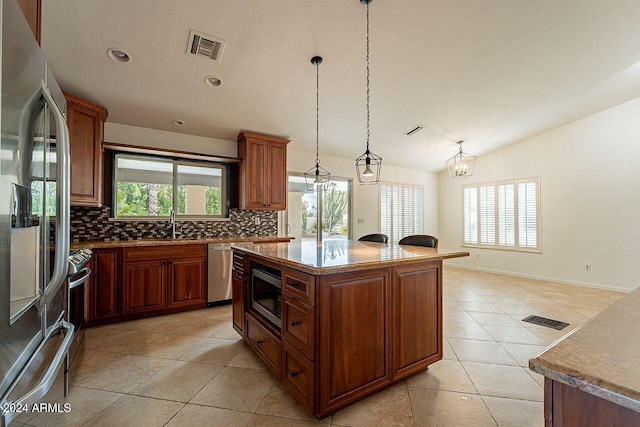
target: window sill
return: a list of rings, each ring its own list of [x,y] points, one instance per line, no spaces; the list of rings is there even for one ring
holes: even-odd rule
[[[517,248],[503,247],[483,245],[478,245],[465,243],[460,246],[466,248],[481,249],[496,250],[500,251],[513,252],[531,253],[538,254],[542,254],[541,248]]]
[[[108,221],[111,222],[164,222],[169,223],[169,217],[117,217],[115,218],[109,218]],[[188,216],[179,218],[181,217],[176,218],[175,222],[177,223],[202,221],[213,222],[223,222],[230,221],[230,218],[198,216]]]

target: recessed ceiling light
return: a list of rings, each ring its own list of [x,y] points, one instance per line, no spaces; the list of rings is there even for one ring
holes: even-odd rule
[[[115,48],[111,48],[107,50],[107,52],[108,56],[115,61],[123,63],[126,63],[131,61],[131,56],[126,52],[120,49]]]
[[[181,120],[176,120],[172,123],[177,126],[181,126],[185,124],[185,122]]]
[[[213,76],[208,76],[205,78],[205,82],[209,85],[215,87],[221,86],[222,85],[222,81],[220,78]]]

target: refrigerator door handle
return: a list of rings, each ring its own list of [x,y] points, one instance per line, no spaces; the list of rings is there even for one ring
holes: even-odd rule
[[[74,336],[74,325],[61,319],[54,326],[49,329],[46,339],[40,345],[30,360],[30,362],[36,359],[40,352],[44,347],[48,339],[56,332],[60,330],[65,330],[66,334],[47,370],[39,382],[29,392],[17,399],[11,402],[6,402],[9,407],[23,408],[35,403],[47,393],[55,381],[58,372],[68,351]],[[0,413],[0,425],[8,425],[18,414],[14,412],[8,412],[4,413]],[[27,371],[26,366],[9,389],[6,396],[12,391],[20,380],[22,376]],[[4,398],[1,402],[5,402]]]
[[[43,80],[42,83],[42,93],[48,105],[54,113],[58,140],[56,145],[57,181],[58,202],[56,208],[57,223],[56,228],[56,242],[54,267],[51,279],[44,290],[40,305],[42,307],[50,302],[63,284],[66,279],[67,273],[70,239],[69,235],[70,213],[70,158],[69,135],[64,116]]]
[[[90,275],[91,274],[91,270],[89,267],[85,267],[85,268],[81,270],[82,276],[69,282],[69,289],[72,289],[85,283]]]

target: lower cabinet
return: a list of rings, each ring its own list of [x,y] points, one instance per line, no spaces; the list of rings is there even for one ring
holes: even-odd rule
[[[115,248],[111,249],[94,249],[90,266],[92,272],[90,277],[87,301],[88,305],[87,318],[88,322],[100,320],[116,318],[122,315],[120,272],[120,248]]]
[[[232,306],[233,328],[244,338],[244,324],[245,320],[244,307],[244,274],[241,272],[234,269],[232,272]]]
[[[276,376],[280,377],[281,342],[279,337],[278,337],[263,326],[249,314],[246,317],[246,339],[262,358],[269,368],[273,371]]]
[[[145,261],[147,262],[127,263],[123,264],[123,271],[124,307],[123,314],[132,314],[160,310],[167,307],[167,299],[166,295],[167,283],[167,268],[165,261]]]
[[[89,290],[88,324],[102,324],[148,316],[164,314],[191,309],[206,308],[207,259],[206,254],[206,245],[179,245],[171,246],[97,249],[93,249],[92,272]]]

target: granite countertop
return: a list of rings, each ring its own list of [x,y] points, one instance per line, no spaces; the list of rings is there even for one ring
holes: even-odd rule
[[[640,413],[640,287],[608,308],[591,320],[575,330],[529,360],[530,369],[553,380],[563,383]]]
[[[132,247],[156,246],[165,245],[181,245],[198,244],[221,243],[247,242],[258,243],[263,241],[268,242],[288,242],[292,239],[288,237],[280,237],[250,236],[246,237],[233,236],[229,237],[206,238],[194,239],[169,239],[146,239],[132,240],[110,241],[88,241],[71,243],[70,250],[85,249]]]
[[[316,275],[331,274],[340,272],[355,271],[401,264],[407,264],[427,261],[468,256],[469,252],[457,251],[444,251],[431,248],[403,245],[403,246],[387,244],[346,240],[333,240],[320,243],[314,242],[295,242],[255,244],[247,243],[235,244],[232,248],[245,253],[255,255],[301,271]]]

